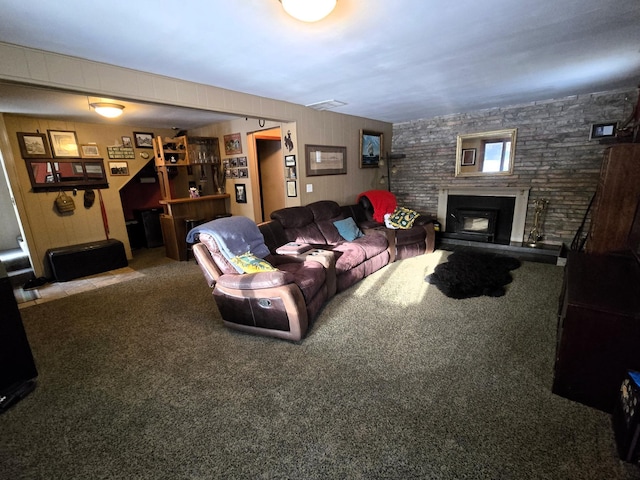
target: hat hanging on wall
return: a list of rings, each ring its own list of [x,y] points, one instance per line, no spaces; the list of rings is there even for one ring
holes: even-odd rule
[[[94,204],[95,198],[95,193],[93,190],[89,189],[84,191],[84,204],[85,208],[89,208]]]

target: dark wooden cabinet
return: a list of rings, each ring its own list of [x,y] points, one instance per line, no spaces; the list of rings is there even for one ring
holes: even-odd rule
[[[623,379],[628,369],[640,369],[640,263],[631,253],[622,254],[595,255],[571,251],[568,256],[559,311],[553,392],[567,398],[607,412],[612,412]]]
[[[590,231],[585,248],[588,253],[603,253],[622,250],[626,248],[626,244],[638,202],[640,198],[640,144],[630,144],[616,144],[606,149],[601,170],[601,174],[592,211]]]
[[[15,402],[32,390],[37,373],[31,350],[26,335],[11,283],[4,266],[0,262],[0,304],[2,308],[2,313],[0,317],[0,413],[10,406]]]

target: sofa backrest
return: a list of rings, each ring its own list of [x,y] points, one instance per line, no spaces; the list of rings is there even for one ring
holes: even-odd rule
[[[364,212],[358,204],[348,207],[341,207],[337,202],[329,200],[322,200],[303,206],[289,207],[272,212],[271,217],[280,226],[265,224],[260,226],[265,242],[272,252],[279,246],[287,242],[307,243],[314,245],[335,245],[343,240],[334,224],[335,221],[343,219],[351,215],[357,223],[364,217]],[[351,211],[357,211],[357,217],[352,216]]]
[[[292,242],[305,243],[317,245],[327,243],[325,238],[314,221],[313,212],[305,206],[297,206],[295,207],[289,207],[278,210],[271,213],[271,219],[278,221],[283,228],[287,241]]]
[[[335,201],[323,200],[303,206],[289,207],[274,211],[271,215],[272,220],[258,225],[272,254],[280,246],[288,242],[308,243],[314,245],[328,244],[333,245],[343,240],[333,222],[349,217],[353,218],[357,225],[363,228],[373,228],[381,225],[377,222],[372,221],[361,203],[341,206]]]
[[[340,207],[341,210],[345,218],[349,216],[353,218],[357,225],[366,220],[365,212],[360,204],[352,204],[350,205],[344,205]]]
[[[276,254],[276,249],[289,241],[280,222],[276,220],[271,220],[269,221],[258,224],[258,228],[263,235],[265,243],[272,254]]]
[[[212,235],[203,232],[199,234],[198,240],[207,247],[213,261],[222,274],[237,274],[238,272],[236,269],[223,254],[220,250],[219,246]]]
[[[367,221],[373,221],[373,216],[374,210],[370,200],[369,199],[366,195],[362,195],[359,200],[358,205],[360,205],[361,206]]]
[[[334,245],[344,240],[339,233],[333,222],[344,219],[343,213],[336,201],[324,200],[308,204],[307,207],[313,214],[314,221],[320,231],[324,237],[326,243]]]

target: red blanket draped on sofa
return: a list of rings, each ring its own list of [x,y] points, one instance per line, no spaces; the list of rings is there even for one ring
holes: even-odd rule
[[[359,194],[356,200],[357,203],[362,196],[366,196],[372,204],[374,212],[373,215],[374,220],[378,222],[384,222],[384,215],[388,213],[392,213],[395,209],[397,205],[397,201],[395,195],[389,191],[379,190],[370,190]]]

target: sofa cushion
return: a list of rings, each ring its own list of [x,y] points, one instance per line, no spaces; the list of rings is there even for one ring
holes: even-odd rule
[[[333,222],[337,229],[341,237],[347,241],[352,241],[359,237],[363,236],[363,234],[358,227],[352,217],[347,217],[347,218]]]
[[[389,246],[386,235],[382,232],[374,231],[357,239],[353,242],[363,250],[366,259],[374,257],[387,250]]]
[[[325,243],[331,245],[344,241],[333,222],[344,219],[343,213],[340,207],[335,201],[324,200],[322,201],[317,201],[306,206],[312,212],[314,221],[318,228],[325,238]]]
[[[314,245],[325,244],[326,240],[314,221],[313,213],[306,207],[288,207],[283,209],[277,210],[271,213],[271,218],[277,221],[282,225],[287,241],[291,241],[299,243],[306,243]]]
[[[339,275],[344,272],[352,269],[364,262],[366,258],[365,250],[355,242],[343,242],[334,246],[332,250],[335,254],[335,264],[336,274]]]
[[[301,290],[307,304],[326,283],[326,271],[321,263],[313,261],[296,263],[286,263],[278,266],[279,270],[290,273],[293,277],[293,281]]]

